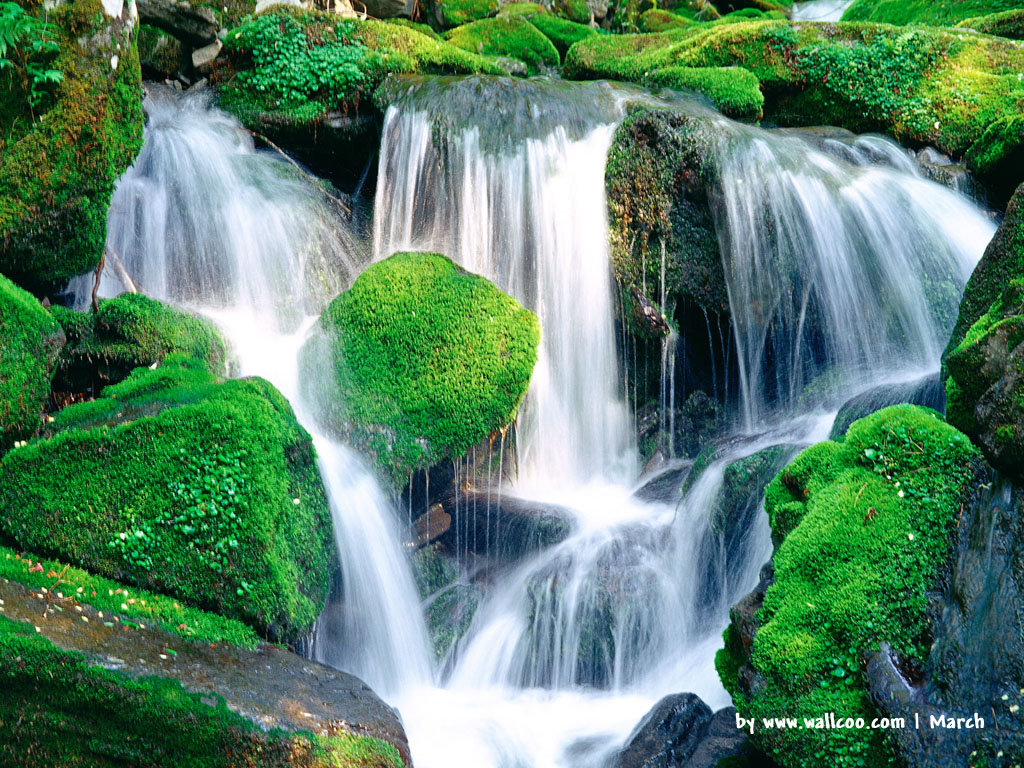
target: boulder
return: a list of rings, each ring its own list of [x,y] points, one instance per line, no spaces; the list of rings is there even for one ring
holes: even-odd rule
[[[836,416],[829,436],[830,440],[841,440],[852,423],[884,408],[902,403],[907,403],[926,407],[943,413],[945,407],[945,390],[940,376],[928,375],[913,381],[878,386],[855,396],[842,405]]]
[[[148,78],[161,80],[174,78],[183,67],[186,62],[186,49],[178,39],[155,27],[143,25],[140,28],[138,45],[143,76]]]
[[[14,114],[6,113],[12,127],[0,137],[0,273],[37,295],[54,293],[75,276],[95,269],[104,251],[107,213],[116,178],[133,163],[142,142],[141,74],[135,36],[137,18],[135,2],[103,3],[98,0],[56,4],[46,14],[56,51],[45,61],[34,61],[32,66],[43,66],[60,73],[60,81],[47,88],[47,94],[29,111],[27,94],[12,90]]]
[[[450,30],[444,37],[450,44],[467,51],[488,56],[508,57],[524,62],[529,74],[538,74],[550,67],[557,67],[560,62],[560,55],[553,42],[528,20],[514,16],[482,19]]]
[[[122,383],[105,388],[102,398],[66,408],[47,426],[47,436],[5,454],[0,475],[0,533],[23,548],[56,554],[95,573],[171,595],[188,604],[205,607],[249,623],[267,637],[282,642],[293,641],[311,628],[324,604],[337,561],[330,516],[309,435],[298,424],[288,403],[268,382],[259,379],[223,380],[207,372],[203,362],[171,356],[154,369],[138,369]]]
[[[205,4],[183,0],[136,0],[139,16],[142,22],[162,30],[194,48],[205,46],[217,39],[221,25],[214,11]]]
[[[710,727],[713,717],[711,710],[697,695],[690,693],[680,693],[664,697],[649,711],[635,728],[614,761],[614,768],[680,768],[685,765]]]
[[[60,326],[32,295],[0,276],[0,454],[11,448],[14,442],[29,438],[41,430],[50,392],[50,384],[65,337]]]
[[[316,403],[325,426],[367,453],[395,490],[408,484],[413,473],[458,458],[482,441],[495,442],[513,420],[528,385],[537,354],[539,327],[536,316],[482,277],[468,273],[440,254],[398,253],[365,269],[349,290],[339,295],[327,308],[301,354],[302,382],[308,402]]]

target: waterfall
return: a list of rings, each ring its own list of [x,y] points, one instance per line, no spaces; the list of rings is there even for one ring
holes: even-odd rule
[[[748,431],[780,417],[774,411],[793,413],[823,405],[836,406],[855,392],[890,379],[905,380],[936,370],[956,312],[960,293],[979,257],[979,245],[990,239],[994,226],[968,199],[922,177],[906,151],[881,137],[862,137],[850,142],[824,140],[819,148],[798,135],[779,135],[731,122],[723,132],[717,152],[718,189],[717,222],[739,360],[743,425]]]
[[[518,425],[520,485],[543,489],[610,479],[623,483],[635,476],[636,462],[630,419],[621,389],[613,328],[613,281],[611,275],[604,192],[604,161],[622,111],[621,98],[604,85],[571,87],[537,80],[513,86],[499,78],[414,79],[385,117],[375,211],[374,256],[379,259],[402,250],[434,250],[489,278],[538,314],[543,332],[538,360]],[[477,112],[482,103],[490,108],[486,119]]]
[[[271,381],[293,403],[298,419],[312,433],[332,515],[341,562],[344,615],[340,627],[325,616],[317,631],[331,633],[330,641],[313,641],[318,658],[359,675],[386,696],[405,685],[432,679],[425,628],[405,554],[400,547],[396,514],[360,456],[317,432],[314,420],[299,396],[298,352],[322,307],[355,278],[361,258],[358,246],[348,235],[334,202],[311,180],[275,155],[256,151],[251,138],[231,117],[212,107],[203,92],[179,98],[156,91],[146,102],[148,118],[143,149],[134,165],[117,184],[108,219],[108,249],[117,254],[131,280],[148,295],[203,313],[215,321],[231,345],[238,375],[259,375]],[[125,289],[108,269],[101,285],[101,295],[112,295]]]

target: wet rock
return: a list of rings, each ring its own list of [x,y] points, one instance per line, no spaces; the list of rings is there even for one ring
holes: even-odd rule
[[[144,77],[160,79],[173,78],[178,74],[186,60],[186,50],[182,43],[176,38],[157,28],[146,25],[141,25],[138,43],[139,47],[140,59]]]
[[[667,696],[657,703],[635,728],[613,764],[615,768],[679,768],[688,765],[688,760],[694,753],[710,728],[713,717],[710,709],[697,695],[690,693],[681,693]]]
[[[136,0],[140,19],[144,23],[158,28],[186,43],[196,47],[204,46],[217,39],[220,25],[214,11],[205,6],[178,0]]]
[[[681,768],[716,768],[721,760],[732,758],[734,762],[729,764],[737,768],[768,768],[772,763],[755,750],[744,732],[736,728],[736,710],[731,706],[715,712],[705,734],[688,760],[681,764]]]
[[[902,403],[908,403],[924,406],[940,412],[945,409],[945,392],[941,379],[938,375],[928,375],[914,381],[883,385],[869,390],[856,396],[845,403],[838,412],[829,435],[830,440],[841,440],[852,423],[874,412],[886,407]]]
[[[193,68],[200,72],[208,72],[213,63],[222,50],[223,46],[220,40],[214,40],[213,42],[203,47],[193,51],[191,55],[191,61]]]

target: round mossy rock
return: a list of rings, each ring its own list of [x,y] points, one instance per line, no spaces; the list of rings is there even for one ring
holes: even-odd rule
[[[47,427],[48,436],[6,453],[0,466],[0,535],[22,548],[61,558],[100,575],[173,596],[186,603],[247,622],[273,641],[293,641],[310,629],[322,609],[337,562],[331,520],[310,437],[297,422],[287,401],[264,379],[225,380],[208,373],[203,362],[172,356],[155,369],[141,368],[119,384],[105,388],[102,398],[63,409]]]
[[[725,115],[736,119],[759,120],[763,113],[764,99],[757,76],[742,67],[709,67],[703,68],[681,67],[668,67],[650,73],[644,77],[643,84],[648,87],[662,87],[678,90],[691,90],[703,94]]]
[[[50,384],[60,350],[66,340],[61,327],[32,295],[0,276],[0,454],[10,448],[14,442],[35,434],[41,427],[43,414],[50,392]]]
[[[537,317],[485,279],[464,270],[442,255],[429,253],[398,253],[367,268],[349,290],[339,295],[321,316],[317,330],[303,349],[301,359],[306,399],[316,404],[328,427],[370,455],[385,476],[401,487],[412,472],[458,456],[512,422],[528,386],[536,359],[540,332]],[[324,365],[333,373],[324,376]]]
[[[455,28],[446,34],[446,39],[450,44],[469,52],[483,55],[515,58],[526,64],[529,74],[536,74],[545,67],[557,67],[561,61],[557,48],[542,32],[525,18],[514,16],[504,16],[497,18],[488,18]]]

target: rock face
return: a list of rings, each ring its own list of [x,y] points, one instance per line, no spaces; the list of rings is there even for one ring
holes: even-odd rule
[[[224,643],[195,643],[160,629],[118,622],[71,597],[57,597],[4,580],[0,585],[4,614],[0,618],[0,675],[5,693],[0,705],[0,762],[27,767],[118,762],[146,765],[260,766],[322,768],[342,764],[356,768],[401,768],[412,764],[401,719],[361,681],[350,675],[301,658],[277,646],[263,644],[251,650]],[[60,735],[51,733],[53,717],[61,722]]]
[[[184,0],[136,0],[139,16],[142,22],[161,29],[178,39],[194,47],[202,47],[217,39],[220,26],[217,16],[210,8],[198,3],[191,3]]]
[[[902,403],[920,405],[941,412],[945,409],[945,390],[940,376],[930,375],[915,381],[876,387],[849,400],[841,407],[835,419],[829,436],[830,440],[841,440],[852,423],[884,408]]]
[[[741,716],[757,719],[774,717],[817,718],[826,713],[869,720],[878,713],[877,692],[899,695],[900,685],[879,683],[885,677],[870,660],[880,647],[890,647],[900,677],[919,679],[922,669],[939,658],[930,641],[942,633],[933,611],[935,597],[947,582],[950,565],[957,559],[968,511],[975,503],[987,477],[978,452],[963,435],[926,409],[906,405],[890,407],[852,424],[842,443],[825,442],[805,450],[771,482],[765,497],[776,549],[771,569],[765,571],[757,590],[736,606],[715,665]],[[752,740],[784,768],[815,768],[823,764],[883,766],[901,758],[894,743],[877,729],[756,729]],[[983,574],[975,569],[971,581]]]
[[[320,402],[326,425],[369,454],[398,490],[408,483],[412,473],[459,457],[482,440],[494,439],[512,422],[528,385],[537,354],[539,327],[536,316],[483,278],[464,271],[442,255],[422,253],[400,253],[366,269],[349,290],[339,295],[322,315],[316,333],[302,350],[303,381],[310,402]]]
[[[14,442],[30,437],[40,430],[49,395],[51,381],[60,350],[64,343],[64,334],[59,325],[32,295],[0,276],[0,455],[11,447]]]
[[[116,178],[133,162],[142,141],[141,77],[135,40],[136,14],[134,2],[104,4],[99,0],[59,3],[47,13],[60,51],[43,65],[61,71],[63,78],[32,115],[28,110],[27,94],[15,94],[25,114],[12,116],[13,132],[0,139],[0,273],[36,294],[53,293],[75,276],[98,266],[105,244],[107,211]],[[107,15],[107,6],[116,6],[117,16]]]
[[[98,574],[150,589],[246,622],[271,639],[291,642],[311,627],[325,602],[336,559],[331,522],[309,435],[298,425],[288,403],[271,385],[260,379],[223,380],[206,372],[204,363],[176,357],[153,369],[138,369],[122,383],[106,388],[101,399],[63,409],[47,428],[48,437],[5,454],[0,475],[0,528],[6,538],[27,549],[55,553]]]

